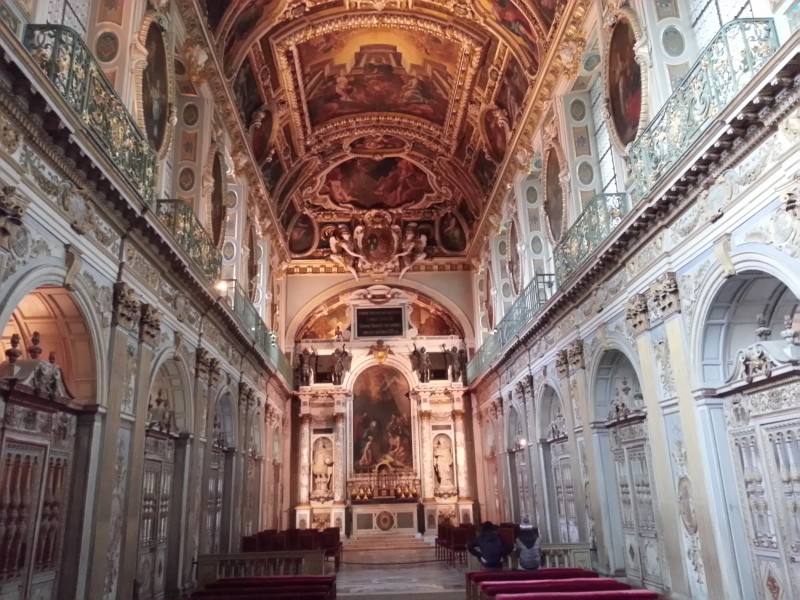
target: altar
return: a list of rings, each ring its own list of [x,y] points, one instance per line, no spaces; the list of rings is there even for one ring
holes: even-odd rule
[[[351,538],[356,539],[361,536],[395,534],[418,534],[417,507],[416,503],[388,503],[357,505],[352,505],[353,517],[353,526]]]

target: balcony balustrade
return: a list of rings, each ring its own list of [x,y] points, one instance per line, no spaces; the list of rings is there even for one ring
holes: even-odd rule
[[[627,194],[619,193],[617,194],[600,194],[593,197],[587,204],[583,212],[564,235],[557,245],[554,250],[554,260],[557,279],[560,285],[570,277],[590,254],[600,246],[628,213],[631,207]]]
[[[291,387],[293,379],[293,371],[289,362],[277,344],[275,335],[267,328],[257,311],[237,281],[233,280],[221,280],[219,289],[222,298],[232,310],[235,316],[253,342],[266,356],[270,365],[277,372],[281,374]]]
[[[84,129],[98,145],[142,201],[151,206],[155,202],[156,154],[140,130],[79,34],[69,27],[59,25],[39,24],[30,24],[25,27],[22,40],[25,47],[52,83],[60,97],[69,105],[84,125]]]
[[[219,280],[222,260],[221,253],[205,229],[199,221],[192,207],[182,200],[166,199],[157,201],[156,208],[156,213],[158,217],[165,225],[175,240],[211,284]]]
[[[552,295],[555,289],[555,276],[551,274],[539,274],[534,277],[520,294],[496,327],[492,335],[487,338],[467,366],[467,380],[471,383],[490,367],[492,361],[498,358],[500,352],[525,326]]]
[[[631,145],[628,152],[639,199],[646,197],[686,153],[714,119],[744,88],[777,51],[779,45],[773,21],[769,19],[739,19],[726,24],[710,42],[683,80],[643,132]]]

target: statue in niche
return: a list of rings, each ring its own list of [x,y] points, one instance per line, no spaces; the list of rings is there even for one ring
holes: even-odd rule
[[[466,364],[466,349],[464,348],[460,349],[453,345],[448,351],[446,344],[441,344],[447,361],[449,375],[452,382],[461,382],[463,377],[463,369]]]
[[[310,350],[306,348],[299,352],[299,345],[295,348],[294,361],[294,368],[299,370],[300,378],[300,384],[307,387],[313,383],[314,373],[316,370],[317,355],[315,350]]]
[[[329,440],[323,438],[315,444],[314,462],[312,468],[312,472],[314,484],[312,494],[312,498],[317,499],[328,499],[331,493],[330,487],[331,483],[334,465],[332,447]]]
[[[425,347],[417,348],[415,343],[411,356],[412,369],[417,372],[421,383],[425,383],[429,382],[430,378],[431,363],[430,358]]]
[[[434,469],[438,485],[437,488],[441,490],[453,489],[453,464],[452,447],[449,438],[443,436],[439,436],[436,441],[433,454],[434,464]]]
[[[343,375],[350,370],[350,367],[352,358],[343,345],[341,349],[336,349],[333,354],[333,363],[331,367],[332,380],[335,385],[341,385],[343,379]]]

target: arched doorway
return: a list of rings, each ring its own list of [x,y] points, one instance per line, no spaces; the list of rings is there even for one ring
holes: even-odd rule
[[[187,412],[191,407],[188,379],[176,360],[168,360],[161,365],[151,384],[146,425],[141,507],[139,521],[139,540],[137,562],[137,576],[139,599],[162,599],[167,588],[176,589],[179,582],[179,549],[181,538],[181,517],[185,508],[182,503],[185,481],[180,472],[176,472],[175,464],[186,464],[188,424],[193,422],[193,416]]]
[[[656,527],[656,507],[653,494],[654,488],[650,466],[652,461],[645,419],[643,394],[635,368],[626,355],[617,350],[608,350],[601,357],[595,376],[593,395],[594,421],[600,425],[592,428],[595,447],[599,449],[599,472],[597,478],[605,502],[603,523],[609,546],[607,550],[612,571],[640,585],[658,588],[662,586],[661,566],[663,562]]]
[[[233,472],[233,458],[236,446],[235,441],[235,403],[230,393],[226,392],[217,401],[215,406],[206,495],[205,553],[213,554],[227,551],[230,544],[228,535],[230,531],[231,495],[230,483]]]
[[[96,384],[98,380],[92,329],[73,293],[64,288],[47,286],[36,289],[21,300],[4,326],[0,348],[5,359],[0,365],[0,385],[5,401],[2,416],[4,426],[0,431],[0,590],[14,590],[14,597],[56,597],[61,589],[69,596],[77,573],[84,520],[65,516],[81,514],[89,485],[87,470],[75,467],[86,462],[85,449],[90,443],[79,443],[76,438],[91,434],[77,425],[83,407],[97,403]],[[70,540],[72,551],[65,551],[64,540]]]
[[[508,427],[508,451],[511,489],[512,519],[519,524],[524,516],[530,517],[532,513],[532,491],[530,487],[530,470],[527,459],[527,442],[523,420],[516,407],[512,406],[509,410]]]
[[[549,538],[553,542],[569,543],[578,541],[579,537],[574,494],[569,439],[561,401],[555,389],[548,385],[542,390],[541,397],[539,426],[540,430],[541,447],[546,489]]]
[[[700,378],[705,389],[715,389],[722,400],[725,416],[710,421],[716,429],[721,484],[725,494],[722,518],[729,523],[734,540],[746,540],[735,545],[742,589],[751,589],[749,581],[751,570],[757,598],[764,600],[774,598],[777,590],[786,597],[800,597],[800,518],[797,508],[800,504],[800,426],[798,419],[800,388],[795,381],[800,371],[796,358],[800,341],[798,298],[785,284],[773,276],[758,272],[744,272],[728,279],[715,294],[702,325],[700,344]]]

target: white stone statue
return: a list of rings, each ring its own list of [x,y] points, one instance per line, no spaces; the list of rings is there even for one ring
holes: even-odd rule
[[[450,441],[447,437],[441,436],[436,439],[433,453],[434,469],[438,483],[437,488],[441,490],[453,489],[453,462],[452,449]]]
[[[332,446],[329,440],[325,439],[321,439],[315,445],[314,462],[312,467],[312,471],[314,486],[312,497],[316,499],[322,499],[330,495],[331,490],[330,488],[333,472],[334,463],[333,459]]]

